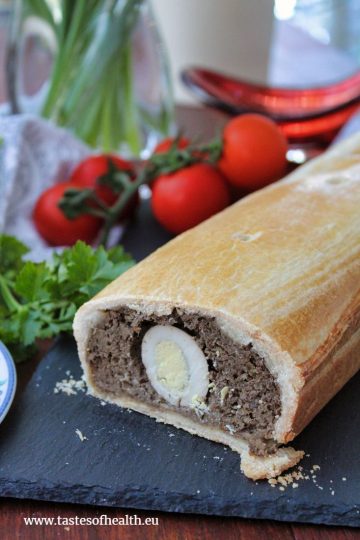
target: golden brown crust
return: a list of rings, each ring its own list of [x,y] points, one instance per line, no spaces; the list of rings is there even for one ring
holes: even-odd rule
[[[360,307],[360,138],[358,134],[281,181],[244,199],[206,222],[171,241],[111,284],[79,311],[75,321],[75,334],[78,340],[80,356],[85,364],[85,345],[92,317],[96,311],[125,304],[148,312],[166,312],[176,305],[194,312],[214,314],[223,328],[240,342],[252,341],[256,349],[263,354],[269,368],[279,383],[282,399],[282,413],[275,427],[274,436],[279,443],[290,441],[360,367],[360,355],[355,352],[360,340],[357,330]]]
[[[306,426],[324,406],[324,395],[328,402],[359,369],[360,363],[360,311],[357,307],[357,311],[353,311],[349,310],[349,315],[352,319],[346,320],[346,314],[341,322],[343,324],[341,334],[337,334],[336,328],[331,336],[333,346],[332,351],[327,353],[325,346],[323,353],[321,350],[317,351],[317,358],[323,362],[318,361],[318,367],[305,374],[306,383],[299,397],[297,411],[293,421],[292,434],[288,438],[289,442],[306,427]],[[356,316],[350,316],[356,314]]]

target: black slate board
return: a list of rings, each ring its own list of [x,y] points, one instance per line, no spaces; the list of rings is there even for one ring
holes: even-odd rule
[[[304,459],[303,465],[305,474],[309,472],[313,464],[320,465],[316,478],[298,482],[298,488],[286,487],[284,491],[272,487],[266,482],[253,483],[240,473],[238,455],[222,446],[158,423],[142,415],[100,402],[83,392],[68,396],[63,393],[54,394],[56,382],[68,377],[68,370],[77,380],[81,374],[75,346],[72,338],[61,338],[39,366],[20,401],[0,428],[0,495],[13,497],[180,512],[185,512],[355,526],[360,526],[360,440],[358,436],[360,424],[359,408],[360,376],[355,377],[312,423],[297,440],[296,447],[304,449],[311,456]],[[76,433],[77,428],[87,439],[82,442]]]

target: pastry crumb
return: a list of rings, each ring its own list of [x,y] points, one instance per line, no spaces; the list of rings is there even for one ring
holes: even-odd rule
[[[295,489],[299,487],[299,480],[306,480],[310,478],[302,473],[303,469],[300,465],[299,467],[291,472],[275,477],[277,478],[272,478],[268,479],[268,482],[271,487],[278,487],[279,490],[284,491],[287,487],[291,486]]]
[[[72,395],[76,395],[80,392],[86,392],[87,389],[84,377],[83,375],[79,380],[74,379],[69,370],[65,371],[69,379],[63,379],[60,381],[56,382],[53,392],[56,394],[63,393],[69,396]]]
[[[81,442],[86,441],[84,440],[88,440],[88,438],[84,435],[83,434],[79,429],[76,429],[75,432],[78,436]]]
[[[277,484],[277,480],[274,478],[270,478],[268,481],[269,484],[273,486],[275,486]]]

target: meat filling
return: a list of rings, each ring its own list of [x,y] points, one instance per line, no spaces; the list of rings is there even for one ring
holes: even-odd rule
[[[123,394],[168,410],[175,410],[202,423],[219,427],[226,432],[240,436],[248,441],[251,452],[257,455],[266,455],[276,450],[277,445],[272,436],[275,421],[280,414],[281,406],[279,389],[273,377],[267,368],[263,359],[256,353],[251,344],[243,346],[235,342],[221,331],[214,318],[191,314],[174,309],[170,316],[146,316],[127,307],[120,310],[110,310],[106,312],[101,323],[92,330],[87,347],[87,361],[90,365],[94,384],[101,390],[117,395]],[[147,331],[156,325],[170,325],[180,329],[192,336],[204,354],[208,364],[209,374],[209,388],[201,407],[184,407],[170,404],[156,392],[150,382],[141,357],[141,346],[143,338]]]

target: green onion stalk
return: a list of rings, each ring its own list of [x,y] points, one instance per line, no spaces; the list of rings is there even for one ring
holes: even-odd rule
[[[105,152],[116,151],[125,148],[130,155],[139,156],[144,146],[144,125],[162,135],[168,134],[172,124],[172,105],[171,96],[166,96],[156,111],[150,114],[146,107],[138,103],[134,90],[133,49],[132,37],[140,15],[142,7],[148,0],[22,0],[23,18],[32,16],[41,19],[51,30],[55,38],[56,47],[54,53],[54,59],[47,92],[40,111],[41,115],[52,120],[57,124],[69,128],[80,138],[88,144]]]

